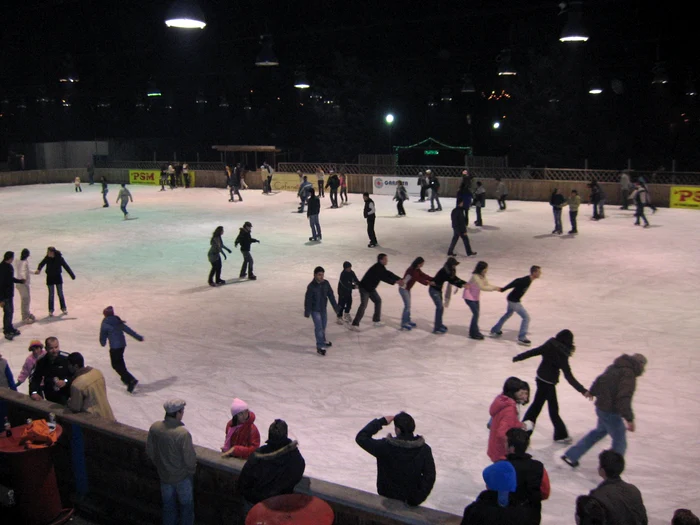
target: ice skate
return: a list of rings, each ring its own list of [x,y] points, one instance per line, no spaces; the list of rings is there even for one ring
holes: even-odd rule
[[[51,310],[48,314],[49,317],[53,317],[54,316],[54,312],[52,311]]]
[[[325,341],[325,346],[329,348],[330,347],[332,347],[332,342],[329,341]]]
[[[22,319],[23,323],[28,324],[30,324],[34,323],[34,319],[32,317],[29,317]]]
[[[382,327],[386,325],[383,322],[379,321],[375,322],[373,322],[373,326],[376,327]]]
[[[352,317],[349,313],[345,313],[343,316],[344,321],[349,322],[349,323],[352,322]]]
[[[503,332],[499,330],[498,331],[492,330],[490,332],[490,336],[496,338],[502,336]]]
[[[407,324],[410,324],[412,328],[414,328],[418,325],[414,322],[411,321]]]
[[[8,341],[12,341],[14,339],[14,335],[11,333],[6,333],[4,335],[5,337]]]
[[[573,440],[569,435],[568,437],[560,439],[556,439],[553,441],[558,444],[569,445],[573,444]]]
[[[347,327],[352,331],[359,332],[360,332],[360,328],[359,325],[352,324]]]
[[[226,283],[226,281],[224,280],[217,280],[216,283],[216,285],[225,285]]]
[[[579,462],[577,461],[572,460],[565,455],[564,454],[561,458],[564,462],[573,468],[575,468],[579,466]]]
[[[343,319],[342,317],[338,317],[337,316],[336,321],[338,325],[343,325],[345,324]]]
[[[525,338],[520,339],[519,337],[518,341],[518,345],[519,344],[523,346],[529,346],[531,345],[531,341],[529,339]]]
[[[409,331],[412,330],[413,327],[408,323],[406,323],[401,326],[401,330]]]
[[[62,309],[62,314],[64,315],[68,315],[68,313],[67,309]]]
[[[133,393],[135,388],[137,385],[139,381],[135,379],[129,383],[127,387],[127,391],[130,393]]]
[[[253,275],[254,274],[249,274],[248,279],[251,280],[257,280],[257,276]]]
[[[321,347],[318,347],[317,349],[317,353],[322,356],[325,356],[326,354],[326,349]]]

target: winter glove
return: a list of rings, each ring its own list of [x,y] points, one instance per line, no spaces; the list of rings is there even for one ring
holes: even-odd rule
[[[527,431],[528,432],[532,432],[534,429],[535,424],[531,421],[527,420],[523,422],[523,429]]]
[[[310,313],[305,311],[304,313],[304,317],[307,318],[311,317],[310,316]]]
[[[227,250],[229,254],[233,252],[229,249],[227,247],[226,250]]]
[[[138,342],[139,341],[142,342],[146,339],[142,336],[140,336],[136,338]]]
[[[221,252],[221,253],[226,261],[227,257],[225,253],[223,252]]]

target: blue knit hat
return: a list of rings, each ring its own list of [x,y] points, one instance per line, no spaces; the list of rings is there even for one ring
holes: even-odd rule
[[[509,506],[509,492],[516,492],[517,486],[516,473],[512,464],[507,461],[499,461],[483,470],[482,475],[488,489],[498,492],[498,502],[501,507]]]

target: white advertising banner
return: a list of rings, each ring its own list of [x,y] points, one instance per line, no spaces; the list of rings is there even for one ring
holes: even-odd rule
[[[373,194],[386,195],[394,195],[396,190],[397,182],[402,181],[409,195],[420,195],[420,188],[418,184],[418,177],[374,176],[373,177]]]

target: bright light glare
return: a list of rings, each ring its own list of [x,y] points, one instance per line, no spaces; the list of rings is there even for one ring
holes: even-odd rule
[[[300,89],[306,89],[310,87],[311,86],[307,83],[303,82],[298,82],[294,84],[294,87]]]
[[[179,19],[175,19],[167,20],[165,22],[168,27],[171,27],[187,29],[204,29],[206,25],[205,21],[183,18]]]
[[[159,92],[150,92],[146,94],[148,95],[146,96],[151,97],[159,97],[163,95]]]
[[[516,76],[517,74],[517,72],[513,70],[506,70],[502,71],[499,71],[498,74],[500,76]]]
[[[589,89],[589,94],[593,94],[596,95],[600,94],[604,91],[600,88],[593,88]]]
[[[493,129],[499,129],[500,127],[500,122],[494,122],[493,125]]]
[[[391,124],[394,122],[394,118],[393,114],[388,114],[385,116],[385,120],[387,124]]]
[[[559,40],[562,42],[587,42],[589,38],[588,36],[580,35],[568,35],[570,36],[561,37]]]

